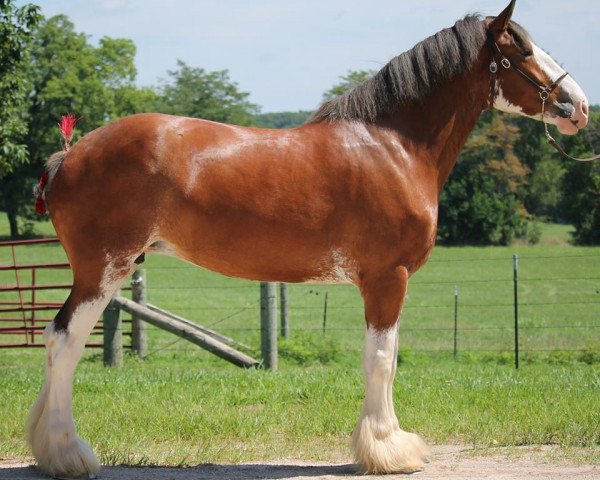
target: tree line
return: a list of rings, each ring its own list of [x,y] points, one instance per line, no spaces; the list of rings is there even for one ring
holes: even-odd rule
[[[86,35],[76,31],[74,24],[64,14],[45,19],[34,5],[16,7],[14,0],[0,0],[0,211],[6,212],[12,237],[30,234],[35,219],[31,191],[43,169],[46,158],[60,147],[60,136],[56,124],[61,115],[72,111],[82,118],[76,133],[82,135],[110,121],[130,114],[153,111],[208,119],[221,122],[270,128],[290,128],[304,123],[310,115],[310,111],[263,113],[230,77],[228,70],[210,71],[178,61],[174,70],[167,71],[167,79],[153,87],[136,87],[135,44],[129,39],[103,37],[95,47]],[[443,191],[440,203],[438,241],[447,244],[508,244],[516,238],[526,238],[533,243],[539,238],[538,221],[566,222],[575,226],[574,242],[582,244],[600,244],[600,166],[596,163],[579,164],[562,159],[546,144],[541,123],[496,112],[485,112],[469,139]],[[559,139],[571,154],[583,155],[600,150],[600,108],[594,107],[585,133]],[[342,93],[374,73],[367,71],[350,71],[323,94],[325,99]]]

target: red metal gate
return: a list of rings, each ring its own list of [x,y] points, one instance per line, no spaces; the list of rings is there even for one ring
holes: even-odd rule
[[[20,263],[19,258],[27,258],[27,249],[35,245],[52,244],[59,243],[58,238],[0,242],[0,348],[21,347],[44,347],[42,333],[47,323],[51,321],[55,312],[62,306],[67,295],[66,291],[71,288],[71,283],[55,284],[43,284],[39,279],[41,271],[61,270],[70,269],[70,265],[66,262],[44,263]],[[39,292],[58,291],[54,299],[41,299]],[[100,322],[95,328],[91,335],[102,334],[102,325]],[[102,347],[103,343],[93,342],[86,345],[92,347]],[[4,260],[9,263],[3,264]],[[4,283],[10,281],[15,283]]]

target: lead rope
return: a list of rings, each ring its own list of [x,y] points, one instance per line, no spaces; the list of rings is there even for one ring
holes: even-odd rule
[[[497,84],[496,80],[496,76],[498,68],[495,58],[492,58],[492,62],[491,62],[489,67],[490,75],[490,80],[488,96],[488,110],[493,110],[496,94]]]
[[[584,158],[580,158],[574,157],[566,153],[564,150],[549,133],[548,125],[545,120],[545,104],[547,99],[549,95],[546,91],[541,91],[540,95],[542,102],[542,110],[541,114],[544,127],[545,135],[548,143],[554,148],[562,155],[567,158],[573,160],[580,162],[587,162],[596,160],[600,159],[600,154],[590,157]]]

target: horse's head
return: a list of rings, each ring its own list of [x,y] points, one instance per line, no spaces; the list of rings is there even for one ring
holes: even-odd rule
[[[496,79],[498,89],[494,101],[494,107],[500,110],[519,114],[542,120],[542,115],[546,122],[556,125],[561,133],[573,135],[588,124],[588,101],[580,86],[563,70],[551,56],[535,44],[524,29],[511,20],[516,0],[512,0],[506,9],[498,16],[486,18],[491,58],[490,69],[492,77]]]

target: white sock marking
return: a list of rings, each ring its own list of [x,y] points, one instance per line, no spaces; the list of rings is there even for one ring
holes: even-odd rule
[[[67,333],[54,331],[53,325],[49,324],[44,333],[47,347],[47,363],[45,383],[41,393],[30,414],[28,425],[30,443],[39,466],[42,470],[53,475],[76,477],[93,475],[99,470],[99,465],[89,445],[77,436],[72,411],[72,385],[75,368],[83,353],[86,340],[113,293],[121,282],[115,269],[107,268],[104,274],[99,297],[82,303],[75,308],[69,323]]]

